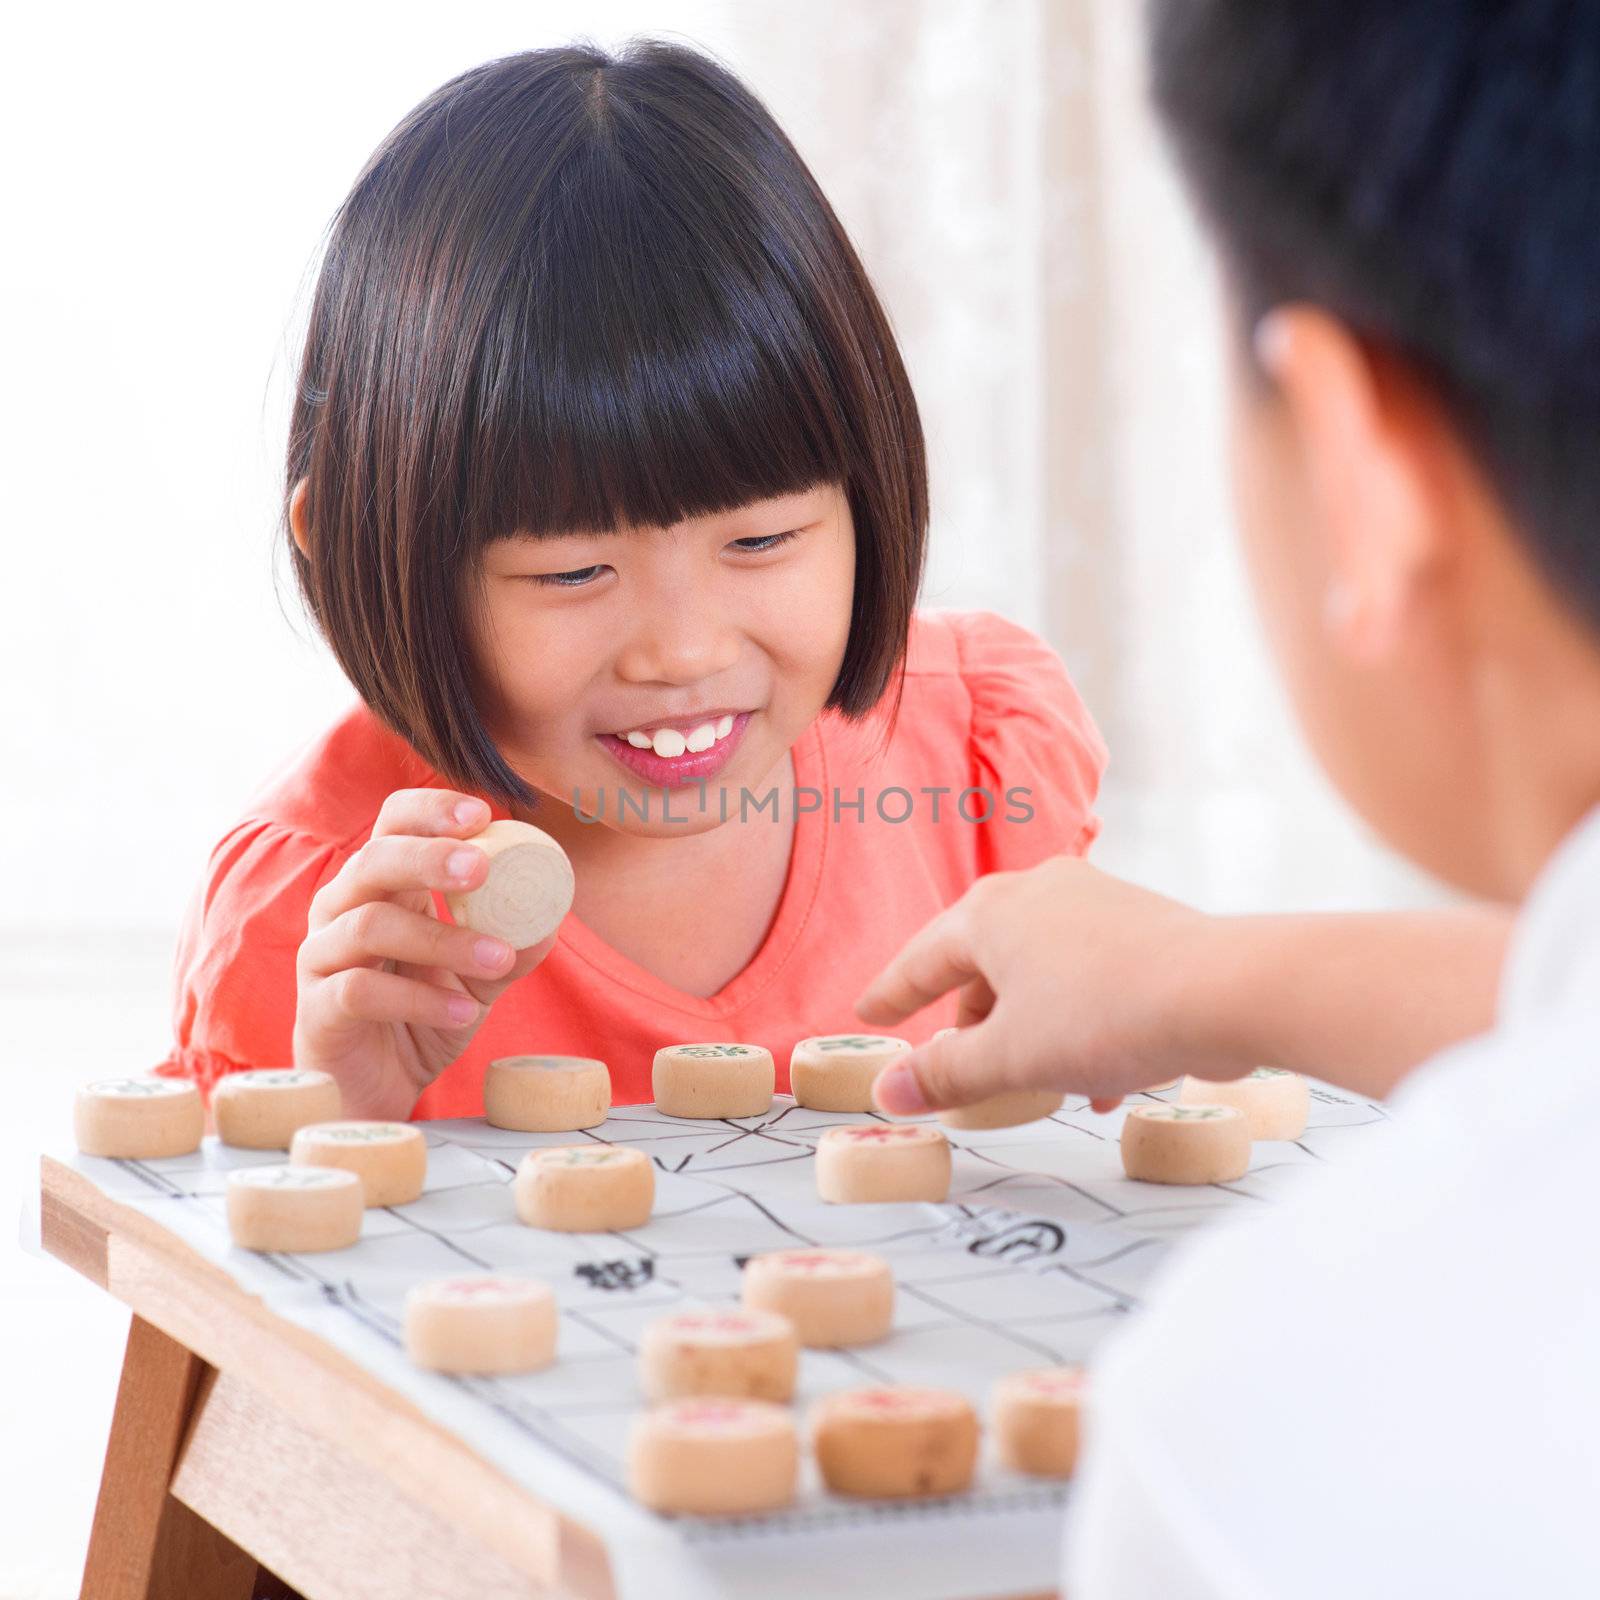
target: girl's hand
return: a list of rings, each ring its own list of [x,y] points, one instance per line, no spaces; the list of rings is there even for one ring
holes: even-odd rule
[[[861,997],[856,1012],[869,1025],[889,1026],[959,986],[959,1030],[924,1044],[878,1077],[874,1097],[887,1113],[907,1115],[971,1103],[1008,1090],[1045,1087],[1089,1095],[1099,1110],[1112,1109],[1123,1095],[1186,1071],[1217,1078],[1249,1069],[1210,1045],[1186,1013],[1183,982],[1214,921],[1190,908],[1108,876],[1076,858],[1058,857],[1027,871],[989,874],[915,935]]]
[[[477,888],[488,874],[486,853],[462,844],[489,824],[490,810],[483,800],[448,790],[400,790],[387,797],[369,839],[315,896],[309,910],[308,933],[298,952],[294,1064],[329,1072],[340,1083],[347,1116],[407,1119],[423,1089],[465,1050],[499,993],[539,964],[555,943],[555,935],[524,951],[437,918],[431,893]]]

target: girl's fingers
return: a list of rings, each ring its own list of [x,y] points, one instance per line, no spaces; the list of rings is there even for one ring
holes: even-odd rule
[[[373,837],[391,834],[464,837],[480,832],[490,820],[490,807],[481,799],[458,791],[437,789],[407,789],[393,792],[385,799],[372,830]]]
[[[496,996],[500,991],[536,968],[555,947],[558,941],[558,935],[553,933],[544,940],[523,950],[515,952],[515,962],[486,989],[479,985],[479,992]]]
[[[327,977],[349,968],[393,962],[445,970],[465,978],[491,980],[509,975],[518,954],[505,941],[442,922],[433,917],[386,900],[370,900],[343,913],[308,936],[299,949],[300,972],[309,977]]]
[[[409,977],[359,966],[317,981],[310,987],[307,1022],[313,1030],[334,1034],[375,1024],[400,1024],[447,1030],[460,1029],[478,1021],[482,1008],[472,997]]]
[[[421,891],[457,892],[481,885],[488,873],[487,853],[459,839],[418,837],[405,835],[375,835],[345,863],[338,873],[315,894],[310,905],[309,924],[312,929],[321,929],[338,917],[360,905],[398,893]]]

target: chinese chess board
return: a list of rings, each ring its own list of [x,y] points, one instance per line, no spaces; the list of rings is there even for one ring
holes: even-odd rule
[[[948,1203],[833,1206],[815,1197],[814,1146],[825,1129],[872,1118],[806,1110],[780,1095],[763,1116],[722,1123],[667,1118],[648,1105],[622,1107],[591,1133],[538,1135],[500,1131],[477,1119],[423,1123],[430,1151],[426,1193],[412,1205],[367,1211],[357,1246],[319,1255],[254,1255],[230,1244],[223,1205],[226,1173],[237,1166],[283,1161],[283,1154],[227,1148],[211,1137],[190,1157],[138,1162],[63,1156],[113,1197],[157,1219],[284,1316],[331,1340],[527,1487],[604,1534],[612,1554],[619,1596],[812,1595],[845,1581],[885,1596],[999,1594],[1054,1586],[1065,1487],[1005,1473],[986,1455],[971,1493],[935,1503],[852,1502],[827,1495],[808,1466],[795,1507],[766,1517],[716,1520],[659,1517],[632,1503],[623,1484],[628,1424],[643,1402],[635,1365],[638,1339],[647,1322],[675,1308],[736,1302],[743,1258],[759,1251],[808,1245],[860,1247],[885,1256],[898,1282],[894,1331],[885,1342],[852,1350],[802,1352],[798,1407],[834,1389],[879,1382],[937,1385],[964,1391],[985,1415],[993,1380],[1014,1369],[1082,1360],[1131,1310],[1176,1237],[1220,1214],[1267,1203],[1304,1168],[1337,1158],[1386,1118],[1378,1105],[1314,1085],[1309,1129],[1300,1141],[1257,1143],[1249,1173],[1236,1183],[1185,1188],[1131,1182],[1122,1175],[1118,1142],[1123,1112],[1099,1117],[1074,1098],[1053,1118],[1016,1129],[951,1133],[955,1171]],[[422,1279],[478,1271],[532,1274],[553,1284],[562,1314],[558,1359],[548,1370],[513,1377],[455,1378],[412,1369],[400,1349],[401,1307],[407,1287]],[[587,1235],[538,1232],[517,1222],[510,1182],[527,1149],[588,1140],[636,1145],[657,1164],[657,1207],[647,1225],[623,1234]]]

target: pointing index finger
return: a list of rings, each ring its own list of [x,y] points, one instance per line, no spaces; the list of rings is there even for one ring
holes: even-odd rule
[[[963,986],[980,975],[968,945],[964,922],[947,911],[935,918],[909,940],[903,948],[875,978],[857,1002],[856,1013],[863,1021],[883,1025],[893,1024],[934,1001],[953,988]]]

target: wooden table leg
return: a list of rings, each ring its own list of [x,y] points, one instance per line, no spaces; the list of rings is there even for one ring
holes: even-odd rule
[[[81,1589],[81,1600],[251,1600],[258,1573],[257,1562],[169,1493],[169,1487],[206,1365],[190,1351],[135,1314],[131,1323]]]

